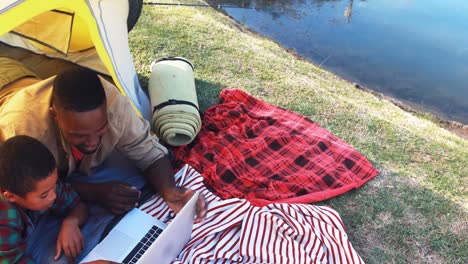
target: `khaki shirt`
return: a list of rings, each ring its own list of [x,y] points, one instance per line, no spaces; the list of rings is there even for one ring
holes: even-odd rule
[[[70,173],[76,169],[89,175],[91,169],[99,165],[115,150],[123,154],[135,163],[138,168],[143,171],[160,158],[167,154],[167,150],[150,131],[150,123],[139,117],[131,105],[127,97],[123,96],[114,85],[101,78],[105,90],[107,103],[109,130],[103,137],[101,145],[97,152],[85,156],[77,169],[69,146],[63,139],[59,130],[49,111],[51,101],[53,77],[21,89],[7,95],[0,100],[0,143],[16,135],[27,135],[37,139],[47,146],[56,159],[60,171]]]

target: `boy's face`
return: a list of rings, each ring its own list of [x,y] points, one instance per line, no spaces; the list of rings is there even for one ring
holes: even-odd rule
[[[48,177],[42,180],[37,182],[34,190],[28,193],[23,197],[17,195],[12,193],[6,196],[9,201],[15,203],[21,207],[24,208],[35,211],[45,210],[51,207],[56,198],[56,184],[58,179],[57,170],[56,168]]]

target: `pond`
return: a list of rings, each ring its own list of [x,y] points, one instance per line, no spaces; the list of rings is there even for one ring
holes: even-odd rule
[[[468,124],[468,1],[464,0],[443,1],[439,0],[239,0],[213,0],[209,3],[220,8],[240,23],[288,48],[294,49],[298,54],[350,81],[355,82],[367,88],[395,98],[420,110],[433,113],[442,118]]]

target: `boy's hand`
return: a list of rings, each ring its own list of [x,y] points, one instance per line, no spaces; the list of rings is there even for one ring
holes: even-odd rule
[[[63,222],[58,236],[56,247],[56,254],[53,260],[58,260],[60,257],[63,250],[67,258],[71,259],[77,257],[84,247],[84,239],[80,230],[79,225],[79,220],[73,217],[66,217]]]

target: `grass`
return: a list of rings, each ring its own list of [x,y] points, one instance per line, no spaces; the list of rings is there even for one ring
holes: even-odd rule
[[[349,143],[368,158],[382,173],[359,189],[321,203],[331,206],[340,213],[353,246],[367,263],[468,263],[468,205],[467,201],[468,151],[468,141],[459,137],[440,127],[430,115],[405,112],[387,100],[355,88],[352,84],[292,54],[274,42],[252,33],[229,18],[211,8],[172,6],[144,6],[139,22],[130,34],[130,46],[142,85],[146,87],[149,76],[149,65],[153,59],[169,56],[182,56],[194,62],[197,92],[202,110],[217,103],[218,94],[224,88],[239,88],[264,101],[287,108],[307,116]],[[205,3],[193,0],[194,3]]]

